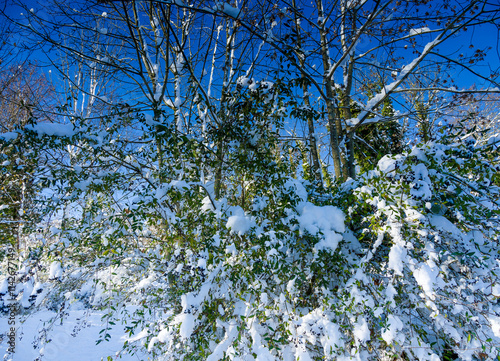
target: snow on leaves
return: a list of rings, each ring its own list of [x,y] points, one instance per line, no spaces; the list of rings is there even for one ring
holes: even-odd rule
[[[38,248],[51,247],[44,257],[27,255],[16,291],[26,313],[46,307],[67,312],[83,309],[115,310],[104,315],[104,339],[118,319],[126,324],[125,351],[167,359],[219,359],[306,360],[324,359],[367,360],[403,355],[412,360],[437,360],[451,354],[468,361],[478,357],[478,350],[492,360],[498,355],[500,310],[496,302],[500,292],[498,245],[498,187],[488,181],[494,173],[487,155],[469,145],[429,143],[397,157],[383,156],[376,169],[313,201],[309,183],[289,177],[276,166],[259,184],[247,182],[245,203],[240,188],[232,199],[214,199],[210,190],[195,172],[180,172],[173,166],[162,183],[153,171],[134,186],[119,204],[105,202],[106,183],[113,184],[109,173],[92,175],[103,182],[78,189],[89,198],[81,210],[86,217],[74,215],[47,232]],[[84,139],[95,139],[94,149],[110,151],[111,142],[86,135]],[[129,166],[141,161],[147,149],[130,156]],[[69,170],[74,178],[82,175],[77,164]],[[191,147],[189,138],[171,143]],[[6,279],[0,289],[5,307]],[[192,165],[191,152],[182,153]]]

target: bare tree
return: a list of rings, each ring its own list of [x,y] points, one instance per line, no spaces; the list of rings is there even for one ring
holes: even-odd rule
[[[211,170],[217,196],[221,188],[224,159],[228,143],[224,131],[231,114],[228,93],[236,88],[238,78],[243,75],[250,80],[254,73],[265,79],[273,67],[262,59],[277,59],[278,54],[283,60],[276,68],[287,64],[301,84],[303,106],[310,109],[307,135],[314,175],[319,180],[318,133],[326,128],[331,157],[336,178],[340,180],[355,176],[355,133],[365,122],[394,121],[423,113],[415,99],[433,97],[428,95],[411,98],[402,95],[435,92],[463,92],[446,84],[443,77],[418,85],[410,79],[425,79],[429,63],[445,72],[459,67],[489,82],[488,92],[495,92],[499,84],[491,74],[479,74],[474,66],[481,56],[455,58],[453,47],[442,51],[441,46],[468,29],[499,20],[499,11],[491,8],[485,0],[476,0],[466,4],[456,1],[444,3],[409,1],[403,3],[393,0],[371,2],[341,0],[333,2],[318,0],[311,4],[304,2],[210,4],[205,2],[173,3],[158,0],[151,2],[80,2],[71,7],[58,2],[33,12],[26,9],[26,19],[16,22],[29,36],[55,48],[89,68],[100,66],[108,81],[116,81],[127,93],[127,103],[151,113],[155,126],[159,170],[163,165],[161,134],[163,125],[175,123],[178,133],[205,135],[210,128],[219,137],[211,148],[215,161]],[[375,74],[385,82],[378,93],[369,98],[364,90],[368,74]],[[394,100],[396,112],[388,117],[380,113],[381,106],[389,97]],[[354,103],[361,111],[354,116],[351,108]],[[319,114],[319,121],[314,121],[310,114]],[[77,80],[73,86],[81,87]],[[312,97],[319,100],[311,104]]]
[[[3,70],[0,80],[0,125],[3,132],[11,131],[15,128],[25,126],[31,116],[41,120],[50,120],[50,109],[54,106],[53,101],[55,96],[53,87],[45,75],[41,74],[36,64],[25,62],[23,64],[15,65]]]
[[[233,18],[236,8],[228,5],[211,7],[204,11],[201,3],[191,7],[182,3],[150,2],[113,2],[85,1],[74,3],[71,7],[56,1],[32,11],[26,7],[23,19],[10,19],[26,36],[28,48],[40,45],[47,56],[48,65],[55,68],[58,74],[65,79],[65,93],[71,98],[71,115],[92,118],[92,113],[87,113],[95,102],[129,107],[144,112],[147,125],[155,127],[149,135],[155,139],[157,154],[157,170],[161,177],[164,166],[163,133],[174,123],[178,135],[199,135],[206,145],[207,152],[213,155],[205,165],[206,177],[218,198],[223,183],[225,158],[230,140],[227,128],[238,123],[233,114],[236,90],[240,76],[249,79],[258,74],[265,79],[269,71],[259,65],[264,53],[265,42],[256,35],[242,30],[240,19]],[[254,10],[253,17],[266,12],[272,4]],[[109,88],[115,87],[112,98],[106,95],[104,83]]]
[[[34,118],[48,120],[50,115],[47,111],[53,107],[54,93],[52,86],[44,75],[35,64],[29,62],[16,50],[16,45],[3,41],[0,47],[0,131],[2,138],[14,141],[0,147],[0,235],[3,243],[10,242],[19,246],[22,230],[26,222],[36,221],[36,213],[30,206],[37,190],[33,177],[33,170],[38,160],[33,152],[17,136],[14,130],[24,127]],[[7,26],[3,26],[1,39],[9,39],[10,30]]]
[[[256,26],[241,20],[246,29],[266,40],[274,50],[284,55],[303,77],[309,80],[313,88],[312,92],[322,99],[329,136],[334,168],[337,179],[354,177],[353,136],[363,123],[387,119],[377,111],[389,95],[399,102],[404,102],[401,94],[434,91],[463,92],[446,84],[444,77],[419,88],[408,82],[410,75],[425,74],[429,63],[441,66],[441,71],[448,72],[460,68],[489,83],[488,92],[498,92],[498,83],[492,74],[479,74],[473,65],[483,57],[474,55],[474,60],[466,56],[455,59],[453,47],[444,51],[438,48],[472,27],[498,22],[499,14],[498,9],[491,9],[486,1],[459,2],[447,3],[383,1],[369,2],[344,0],[326,3],[319,0],[311,5],[306,3],[277,3],[271,14]],[[370,100],[362,90],[367,74],[377,73],[379,78],[391,80]],[[300,41],[290,41],[290,37],[295,30],[299,23],[301,34]],[[352,101],[363,109],[357,116],[353,117],[350,110]],[[272,32],[270,24],[278,19],[282,33]],[[393,115],[392,120],[404,118],[405,113]],[[410,113],[415,114],[417,110],[411,109]],[[407,108],[413,108],[413,104],[408,104]]]

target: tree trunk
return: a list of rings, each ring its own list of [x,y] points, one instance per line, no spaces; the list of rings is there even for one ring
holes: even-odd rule
[[[351,93],[353,85],[353,76],[355,60],[353,51],[349,55],[349,60],[348,64],[344,69],[343,73],[345,81],[345,87],[341,99],[341,105],[343,116],[345,120],[352,118],[351,105]],[[355,178],[354,151],[354,129],[348,129],[346,124],[345,135],[347,157],[345,171],[345,177]],[[344,53],[349,52],[349,44],[347,44],[346,35],[346,22],[347,12],[344,12],[342,16],[342,26],[341,43]],[[356,10],[352,10],[351,29],[351,33],[354,34],[356,30]]]
[[[309,148],[311,161],[310,170],[314,178],[317,183],[322,184],[322,178],[318,152],[315,134],[314,120],[311,114],[308,114],[307,117]],[[303,99],[305,106],[309,109],[311,109],[309,96],[308,93],[308,87],[305,82],[307,78],[303,70],[305,64],[305,60],[303,54],[298,54],[297,56],[300,64],[302,81]],[[297,47],[301,50],[301,44],[299,20],[296,12],[295,14],[295,21],[297,36]],[[296,8],[296,1],[294,0],[292,2],[294,8]]]
[[[327,106],[328,126],[330,137],[330,145],[332,153],[333,162],[335,173],[336,180],[341,180],[343,178],[341,160],[342,155],[340,154],[339,141],[340,119],[336,119],[335,110],[332,79],[329,77],[330,59],[325,27],[324,28],[324,22],[319,29],[320,35],[321,53],[323,61],[323,68],[324,72],[323,79],[323,83],[326,89],[326,97],[325,101]],[[321,0],[316,0],[318,11],[319,18],[324,18],[323,5]]]

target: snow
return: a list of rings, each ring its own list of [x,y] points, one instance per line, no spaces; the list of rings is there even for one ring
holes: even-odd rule
[[[367,322],[365,318],[364,317],[360,317],[360,319],[354,325],[354,336],[357,344],[364,344],[370,340],[370,330]]]
[[[286,182],[284,186],[286,190],[292,190],[294,194],[298,197],[301,202],[306,202],[308,197],[308,195],[307,191],[302,183],[296,179],[291,178],[286,181]]]
[[[345,226],[344,224],[345,216],[339,208],[332,206],[316,206],[312,203],[306,202],[300,207],[298,220],[299,222],[301,231],[314,235],[320,232],[324,235],[319,242],[314,246],[315,251],[327,250],[334,251],[337,247],[338,243],[342,240],[343,236],[342,235],[345,231]]]
[[[113,325],[109,331],[111,338],[109,342],[102,342],[96,345],[96,341],[100,336],[99,332],[106,327],[106,322],[101,320],[105,313],[96,311],[91,313],[82,310],[69,312],[67,316],[62,323],[56,313],[48,311],[39,312],[32,314],[25,319],[18,316],[16,320],[16,344],[15,353],[7,357],[8,360],[17,361],[35,361],[43,353],[43,360],[50,361],[73,360],[77,361],[106,359],[110,355],[114,360],[117,355],[121,356],[120,360],[129,361],[137,360],[137,356],[132,356],[121,352],[124,339],[124,331],[122,325]],[[0,317],[0,333],[5,333],[12,327],[8,323],[8,318]],[[6,354],[8,345],[4,340],[0,345],[0,355]],[[45,331],[48,342],[43,342],[42,347],[32,347],[44,339]]]
[[[492,315],[488,315],[488,319],[492,327],[493,334],[497,337],[499,337],[500,339],[500,317]]]
[[[255,319],[251,318],[248,320],[249,332],[252,339],[252,351],[257,355],[256,359],[264,361],[275,361],[275,359],[272,355],[270,351],[264,344],[259,327],[260,326]]]
[[[237,79],[237,84],[243,87],[248,87],[248,85],[252,83],[252,80],[249,78],[245,76],[242,76]]]
[[[217,361],[223,359],[224,355],[233,342],[236,338],[238,334],[237,324],[233,321],[223,324],[226,331],[223,340],[217,345],[215,349],[206,359],[206,361]]]
[[[412,272],[418,284],[421,286],[425,293],[427,295],[434,300],[434,286],[437,281],[437,277],[439,273],[439,269],[434,265],[432,267],[428,264],[423,264]]]
[[[365,118],[374,111],[376,107],[386,96],[388,94],[392,93],[401,83],[404,78],[427,56],[429,51],[444,40],[437,37],[425,45],[421,54],[403,67],[400,72],[395,81],[385,86],[367,102],[363,109],[357,117],[345,120],[348,126],[357,126],[361,121],[365,121]]]
[[[50,268],[49,275],[49,279],[55,279],[60,278],[63,274],[63,270],[60,263],[61,262],[55,261],[51,263]]]
[[[232,216],[229,217],[226,224],[226,227],[231,229],[231,232],[239,234],[241,236],[249,231],[251,228],[256,226],[255,222],[250,218],[252,217],[247,216],[241,207],[235,207],[235,209]]]
[[[397,291],[392,284],[389,283],[385,291],[386,299],[386,301],[391,303],[390,307],[392,308],[395,306],[394,297],[395,296],[398,294]]]
[[[410,193],[413,197],[423,201],[431,199],[432,195],[432,188],[427,168],[422,162],[412,167],[412,169],[414,176],[414,180],[411,184],[411,189]]]
[[[394,176],[394,174],[393,174],[396,170],[399,165],[399,168],[404,161],[405,159],[406,158],[402,155],[393,156],[389,155],[384,155],[379,161],[377,165],[379,169],[384,175],[389,176]]]
[[[156,101],[160,101],[162,96],[163,86],[162,84],[158,83],[156,87],[156,91],[154,95],[154,100]],[[179,104],[174,104],[175,108],[176,107],[180,106],[180,102]],[[171,103],[171,100],[170,101]]]
[[[312,360],[304,345],[305,338],[310,342],[313,343],[319,339],[323,349],[327,354],[331,350],[335,350],[338,345],[342,345],[344,341],[338,325],[334,324],[325,317],[321,309],[316,309],[302,317],[296,322],[298,326],[296,329],[296,333],[298,338],[298,343],[299,347],[296,348],[295,353],[296,358],[301,360],[306,359]]]
[[[495,284],[492,288],[492,295],[495,297],[500,297],[500,284]],[[2,293],[1,290],[0,293]]]
[[[446,232],[452,235],[454,238],[463,239],[464,235],[458,228],[445,217],[440,215],[429,215],[428,218],[431,225],[437,229],[441,231]]]
[[[26,129],[36,132],[39,136],[46,135],[53,136],[70,137],[76,134],[74,126],[71,124],[49,123],[38,123],[38,124],[26,126]]]
[[[156,277],[155,275],[150,275],[146,278],[141,280],[137,285],[134,290],[137,291],[148,288],[151,284],[155,281]]]
[[[358,9],[364,5],[367,1],[368,0],[348,0],[346,4],[346,8],[349,9],[354,8],[358,8]]]
[[[486,142],[488,145],[492,145],[496,148],[498,147],[498,143],[500,143],[500,134],[496,134],[489,137]]]
[[[28,308],[31,306],[30,297],[33,291],[33,281],[29,280],[23,283],[23,295],[20,303],[23,308]]]
[[[254,78],[250,78],[246,76],[240,76],[237,80],[237,85],[242,86],[240,87],[251,89],[249,90],[254,91],[259,90],[264,93],[269,91],[274,85],[274,83],[269,81],[262,80],[262,81],[255,80]]]
[[[403,272],[404,266],[407,262],[407,249],[400,244],[394,244],[391,248],[389,255],[388,267],[394,271],[397,275],[403,276]]]
[[[184,313],[177,316],[176,317],[175,322],[179,324],[180,324],[179,334],[181,338],[186,339],[190,337],[193,332],[196,325],[196,317],[193,315],[188,313]]]
[[[19,134],[16,132],[6,132],[4,133],[0,133],[0,139],[2,139],[6,141],[11,141],[16,140]]]
[[[6,277],[2,280],[0,288],[0,294],[4,295],[7,294],[9,282],[8,277]]]
[[[218,6],[219,10],[225,14],[230,16],[231,17],[237,19],[240,14],[241,10],[239,8],[235,7],[232,6],[227,3],[219,3]]]
[[[427,32],[428,32],[431,30],[427,27],[421,27],[423,28],[411,29],[410,28],[409,36],[413,36]]]
[[[366,105],[366,109],[371,109],[375,107],[377,103],[378,103],[385,97],[386,93],[386,87],[385,87],[381,89],[380,93],[378,93],[372,98],[368,101]]]

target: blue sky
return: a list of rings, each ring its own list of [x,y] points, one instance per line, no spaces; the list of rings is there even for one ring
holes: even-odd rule
[[[445,53],[453,52],[457,57],[459,53],[468,54],[473,52],[477,49],[485,49],[492,47],[483,61],[475,65],[475,70],[482,74],[488,75],[492,72],[500,72],[500,64],[499,29],[497,25],[493,24],[486,24],[481,26],[469,29],[465,32],[461,32],[457,37],[448,40],[438,48]],[[474,84],[480,87],[484,85],[484,81],[478,78],[468,71],[464,70],[456,74],[455,80],[459,86],[467,88]],[[18,6],[11,5],[11,1],[7,0],[5,7],[5,11],[9,16],[18,17],[24,10]],[[40,8],[37,4],[38,0],[23,0],[22,2],[28,8],[32,7],[35,9]],[[401,53],[410,62],[414,57],[410,54]],[[33,54],[32,60],[42,56],[41,55]],[[470,48],[471,43],[474,47]]]

